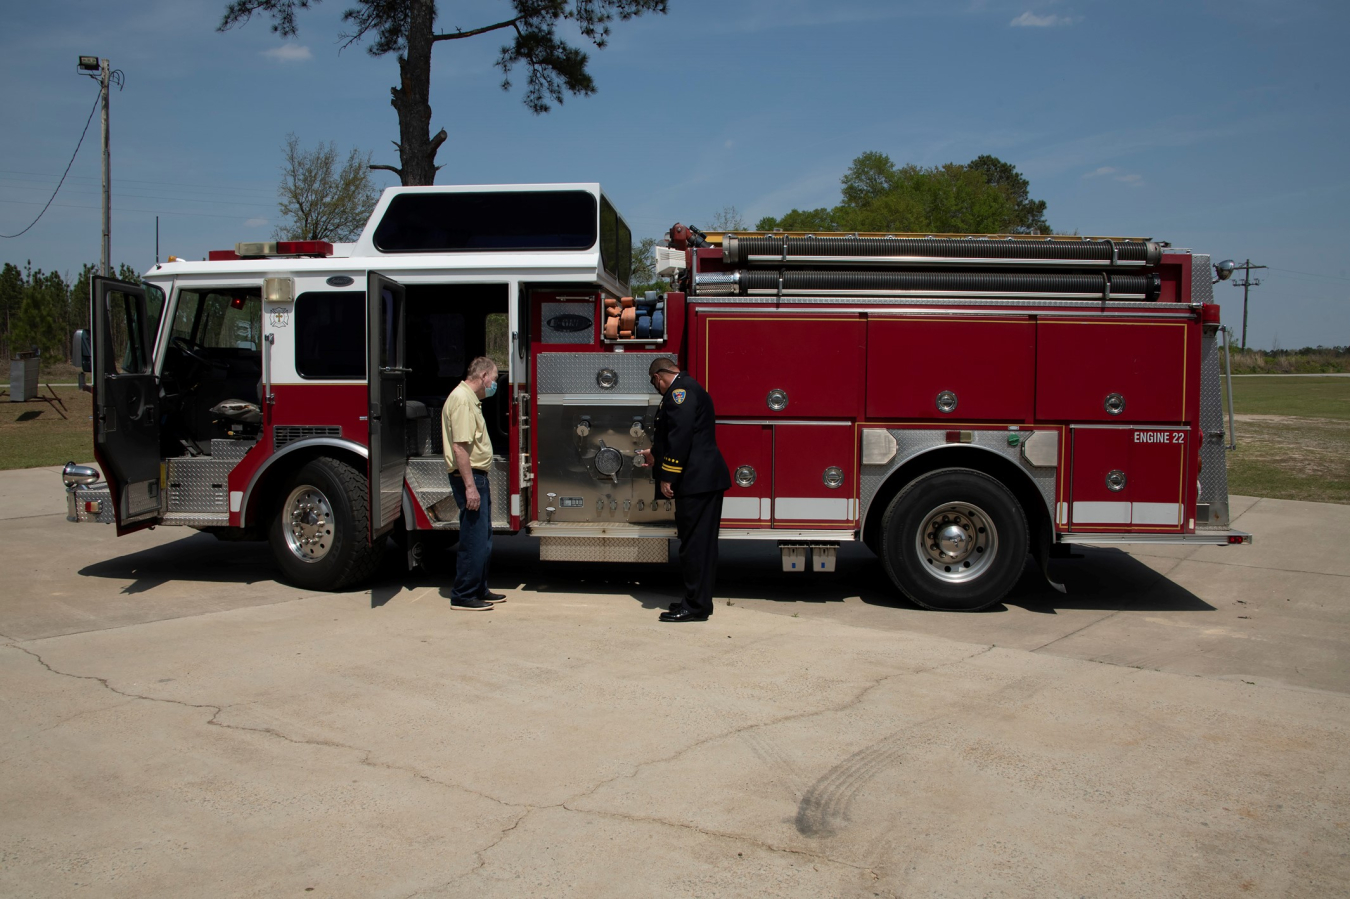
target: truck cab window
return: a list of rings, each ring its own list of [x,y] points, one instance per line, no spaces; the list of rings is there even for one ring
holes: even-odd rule
[[[295,306],[295,352],[297,374],[306,379],[364,380],[366,376],[366,297],[363,291],[335,291],[331,292],[305,292],[297,298]]]
[[[162,367],[167,418],[164,437],[171,442],[183,440],[201,445],[225,433],[230,426],[209,410],[218,403],[227,400],[259,401],[261,390],[261,351],[262,300],[260,287],[222,287],[180,290],[169,328],[169,338]]]

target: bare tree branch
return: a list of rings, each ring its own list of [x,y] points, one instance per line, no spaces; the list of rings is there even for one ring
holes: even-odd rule
[[[453,40],[475,36],[508,27],[514,27],[523,17],[517,17],[509,20],[467,31],[457,29],[454,33],[436,34],[432,36],[433,42],[449,40]]]

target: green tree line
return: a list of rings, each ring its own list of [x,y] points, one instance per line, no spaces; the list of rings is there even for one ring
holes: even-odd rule
[[[71,336],[76,329],[89,328],[89,302],[91,278],[98,273],[98,265],[86,263],[73,280],[57,271],[45,272],[26,262],[22,268],[7,261],[0,270],[0,349],[6,359],[36,348],[46,361],[70,361]],[[139,284],[141,280],[138,273],[124,262],[117,269],[118,280]]]
[[[991,155],[982,155],[966,164],[950,163],[926,168],[911,164],[897,166],[886,154],[870,150],[856,157],[841,179],[841,200],[839,205],[808,210],[793,209],[781,217],[766,216],[757,223],[757,230],[870,232],[1052,234],[1045,217],[1046,202],[1030,198],[1030,184],[1012,164]]]

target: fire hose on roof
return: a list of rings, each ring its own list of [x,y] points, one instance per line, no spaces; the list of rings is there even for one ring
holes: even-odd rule
[[[1160,293],[1161,279],[1157,274],[954,272],[823,271],[786,269],[782,270],[740,270],[733,272],[698,273],[694,281],[695,295],[784,296],[820,295],[825,296],[868,295],[959,297],[1037,297],[1154,301]]]
[[[1162,247],[1154,241],[1102,239],[1077,240],[1044,240],[997,238],[867,238],[845,237],[739,237],[730,233],[723,238],[723,260],[729,264],[806,264],[953,265],[1011,266],[1024,265],[1076,267],[1140,267],[1157,265],[1161,260]]]

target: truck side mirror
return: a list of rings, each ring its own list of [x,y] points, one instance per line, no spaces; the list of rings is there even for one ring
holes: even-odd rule
[[[72,339],[71,356],[72,360],[82,371],[87,373],[92,371],[91,344],[89,331],[83,329],[75,331]]]

